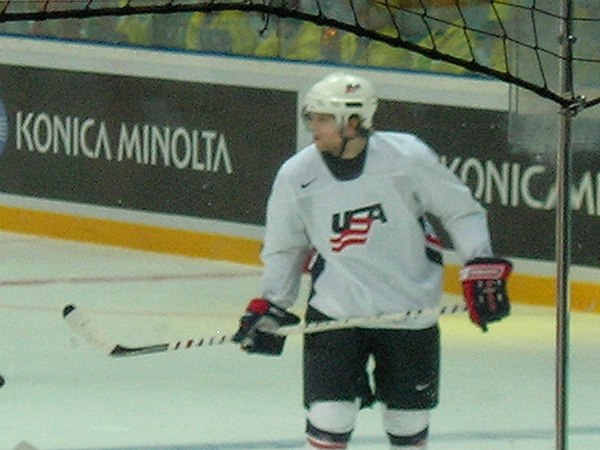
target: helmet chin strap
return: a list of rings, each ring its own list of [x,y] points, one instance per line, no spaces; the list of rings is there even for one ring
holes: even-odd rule
[[[356,136],[351,137],[347,137],[342,131],[342,145],[340,151],[335,157],[342,159],[345,152],[347,148],[348,143],[353,140],[359,138],[363,138],[368,139],[370,132],[366,129],[362,127],[358,127]]]
[[[334,155],[338,158],[342,159],[347,147],[348,142],[352,139],[347,137],[343,135],[342,136],[342,144],[340,152],[336,155]]]

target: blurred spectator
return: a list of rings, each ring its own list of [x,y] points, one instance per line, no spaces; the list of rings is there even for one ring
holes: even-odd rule
[[[225,11],[216,13],[204,13],[194,12],[189,19],[185,35],[185,48],[191,50],[198,50],[210,52],[218,52],[245,55],[254,55],[258,39],[258,29],[254,27],[249,14],[238,11]]]
[[[502,71],[508,71],[508,62],[502,37],[511,17],[511,7],[496,3],[481,5],[472,5],[464,7],[459,10],[452,8],[446,11],[457,17],[450,24],[441,18],[437,20],[437,26],[432,28],[432,34],[425,37],[416,44],[425,48],[436,49],[442,53],[447,54],[466,61],[472,61]],[[445,62],[433,59],[413,53],[411,67],[418,70],[459,74],[468,72],[467,69]]]
[[[83,19],[62,19],[42,21],[19,21],[0,24],[0,32],[14,34],[54,37],[61,39],[78,39],[105,42],[116,42],[123,39],[116,31],[117,17],[96,17]],[[27,12],[44,10],[49,11],[64,9],[82,9],[86,7],[88,1],[74,0],[67,2],[55,0],[23,0],[17,1],[13,0],[9,6],[8,12]],[[102,0],[102,7],[119,6],[120,0]]]
[[[275,57],[293,60],[343,62],[352,62],[356,49],[357,38],[353,35],[331,27],[322,27],[312,23],[291,19],[278,19],[275,23],[270,24],[265,32],[265,34],[257,45],[255,55],[265,57]]]
[[[323,61],[343,63],[351,63],[354,58],[357,46],[357,37],[350,33],[331,27],[322,26],[294,19],[282,19],[272,18],[259,42],[256,51],[256,56],[275,57],[293,60],[318,61]],[[290,8],[296,9],[315,14],[320,10],[324,16],[344,22],[349,23],[353,17],[352,7],[346,2],[322,2],[318,4],[313,0],[290,0]]]
[[[149,46],[151,43],[151,27],[152,15],[129,15],[119,17],[116,26],[116,31],[126,43],[138,45]],[[128,5],[128,0],[118,0],[120,8]]]
[[[106,17],[95,17],[82,20],[82,30],[81,34],[83,39],[96,42],[102,42],[117,43],[123,41],[123,36],[117,31],[119,20],[119,18],[114,16],[108,16]]]
[[[119,18],[116,24],[116,33],[127,43],[138,45],[167,48],[183,48],[185,41],[185,28],[190,14],[145,14],[143,15],[137,15],[123,16]],[[120,6],[126,6],[129,0],[117,0]],[[96,29],[99,36],[102,30]],[[110,40],[109,36],[106,40]]]
[[[152,30],[152,45],[157,47],[168,48],[185,48],[186,30],[191,14],[189,13],[177,13],[173,14],[153,15]]]
[[[295,36],[298,32],[302,22],[294,19],[283,19],[275,18],[268,21],[266,28],[262,32],[259,38],[255,52],[256,55],[262,57],[277,57],[289,59],[298,59],[291,56],[294,52],[291,44]]]
[[[100,42],[121,42],[152,47],[173,48],[308,61],[322,61],[373,67],[383,67],[463,74],[468,71],[452,64],[439,61],[342,30],[295,19],[271,17],[267,20],[256,14],[236,10],[210,13],[174,13],[8,23],[0,25],[0,32],[49,36],[64,39],[85,39]],[[462,0],[460,7],[451,0],[387,0],[384,4],[370,0],[356,0],[339,2],[318,0],[288,0],[286,6],[312,14],[322,13],[325,17],[373,31],[381,35],[401,38],[416,45],[503,71],[511,69],[508,65],[512,42],[517,39],[525,41],[535,35],[541,48],[554,50],[556,43],[555,22],[559,20],[558,15],[538,15],[533,30],[533,21],[526,17],[520,27],[515,27],[517,12],[523,17],[528,14],[526,9],[519,7],[521,0],[508,3],[485,0]],[[600,0],[575,0],[575,30],[583,36],[575,48],[577,57],[593,59],[597,40],[589,37],[598,33],[597,21],[585,20],[591,18],[598,19]],[[22,0],[12,2],[11,11],[29,11],[34,8],[57,9],[86,7],[88,0],[69,0],[68,5],[62,0]],[[579,61],[578,81],[587,85],[598,85],[598,77],[591,64]],[[531,49],[532,58],[557,61],[548,51],[540,52]],[[129,0],[98,0],[105,7],[128,5]],[[512,32],[512,39],[502,39],[505,31]],[[530,70],[539,70],[538,64]]]
[[[383,42],[373,40],[362,37],[358,39],[357,50],[353,60],[355,64],[370,66],[376,66],[394,68],[409,68],[411,61],[410,52],[404,49],[391,46]],[[399,31],[398,17],[394,15],[394,10],[373,2],[366,0],[362,0],[360,3],[356,1],[359,20],[360,25],[369,30],[374,31],[383,36],[398,37]],[[403,34],[402,39],[408,39]]]
[[[150,46],[152,42],[152,15],[133,15],[131,16],[124,16],[120,17],[117,23],[116,30],[125,42],[130,44],[146,46]]]
[[[31,35],[54,37],[61,39],[78,40],[83,38],[82,31],[82,21],[78,19],[61,19],[59,20],[54,20],[36,21],[32,23],[30,30]]]
[[[392,47],[385,43],[358,36],[345,31],[330,27],[326,27],[290,19],[281,19],[266,29],[266,34],[257,45],[256,56],[278,57],[287,59],[311,61],[323,61],[371,66],[407,68],[411,60],[409,52],[403,49]],[[360,26],[387,36],[398,36],[398,30],[392,17],[393,11],[382,5],[368,0],[355,0],[353,4],[355,11],[338,5],[337,10],[333,3],[328,3],[328,9],[322,12],[329,17],[350,24],[355,24],[357,20]]]
[[[61,19],[59,20],[52,20],[36,21],[31,23],[30,33],[34,35],[43,36],[56,37],[62,39],[82,39],[82,21],[78,19]],[[50,11],[62,9],[63,3],[55,0],[37,0],[37,5],[28,7],[33,9]],[[76,0],[69,4],[73,8],[83,7],[84,4]],[[26,1],[30,6],[33,2],[31,1]]]

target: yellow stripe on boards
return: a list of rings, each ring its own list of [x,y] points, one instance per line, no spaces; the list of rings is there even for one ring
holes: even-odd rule
[[[556,307],[556,277],[513,273],[509,279],[508,288],[509,296],[513,302],[534,305]],[[571,281],[570,285],[571,306],[574,311],[600,312],[600,284],[578,281]],[[444,291],[453,294],[461,294],[462,289],[459,280],[460,266],[448,265],[445,268]]]
[[[260,242],[254,239],[174,229],[150,225],[126,223],[112,220],[84,217],[52,212],[36,211],[1,206],[0,211],[0,228],[7,231],[30,234],[75,241],[109,245],[149,251],[236,262],[255,265],[259,264]]]
[[[54,212],[36,211],[0,205],[0,229],[13,232],[30,234],[75,241],[109,245],[155,252],[181,255],[256,265],[260,264],[259,257],[261,242],[255,239],[200,232],[189,231],[149,225],[128,223],[112,220],[84,217]],[[556,282],[554,276],[534,275],[513,273],[509,281],[509,292],[512,302],[554,307],[556,302]],[[600,312],[600,284],[578,281],[571,281],[571,308],[577,311]],[[456,265],[445,265],[444,291],[451,294],[461,294],[461,286],[459,280],[460,267]]]

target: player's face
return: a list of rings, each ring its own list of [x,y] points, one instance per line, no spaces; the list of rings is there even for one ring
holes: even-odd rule
[[[313,141],[320,151],[336,154],[340,151],[342,144],[342,134],[334,116],[330,114],[310,113],[307,117],[307,123],[309,128],[312,133]]]

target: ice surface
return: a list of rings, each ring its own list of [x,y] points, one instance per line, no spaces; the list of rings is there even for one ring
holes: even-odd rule
[[[12,234],[0,234],[2,249],[0,279],[0,371],[7,383],[0,391],[0,449],[12,450],[22,441],[40,450],[82,449],[165,450],[243,450],[300,449],[303,445],[304,412],[301,403],[301,337],[289,337],[283,357],[277,358],[245,355],[232,344],[126,358],[110,358],[71,332],[62,319],[62,308],[71,302],[84,310],[111,338],[123,344],[142,345],[235,331],[238,316],[248,299],[258,294],[260,268],[249,266],[72,243]],[[555,316],[551,309],[515,305],[513,315],[484,335],[469,323],[464,314],[445,317],[441,320],[443,349],[441,405],[433,412],[430,450],[548,450],[555,446]],[[569,442],[573,450],[600,449],[600,315],[572,314],[569,386]],[[388,448],[376,408],[360,412],[351,449],[370,450]]]

